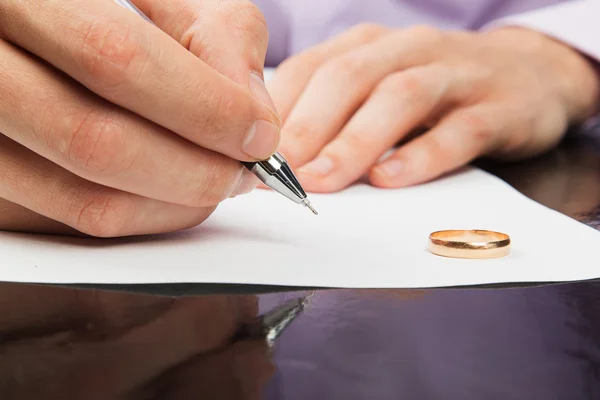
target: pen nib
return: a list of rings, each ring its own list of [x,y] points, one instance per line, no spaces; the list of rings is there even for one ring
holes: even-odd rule
[[[316,210],[307,199],[304,199],[302,202],[303,206],[304,205],[312,211],[314,215],[318,215],[318,212]]]

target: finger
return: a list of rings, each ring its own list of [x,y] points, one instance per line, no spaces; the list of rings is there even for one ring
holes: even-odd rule
[[[239,195],[246,194],[252,192],[261,182],[255,174],[246,169],[244,169],[242,173],[241,181],[231,196],[231,197],[235,197]]]
[[[171,298],[165,297],[106,291],[100,292],[83,289],[72,289],[61,287],[20,284],[14,283],[1,283],[0,288],[0,310],[2,317],[0,321],[0,331],[4,344],[13,340],[17,341],[51,335],[66,331],[76,331],[85,326],[93,326],[95,331],[99,336],[108,331],[124,331],[141,325],[161,315],[171,307],[173,302]],[[15,303],[19,304],[19,313],[14,312]]]
[[[19,204],[36,213],[67,225],[85,234],[100,237],[111,237],[160,233],[188,228],[199,224],[211,214],[214,208],[194,208],[170,204],[127,193],[93,183],[76,176],[5,137],[0,134],[0,170],[2,174],[0,185],[0,198]]]
[[[236,398],[257,399],[264,398],[263,395],[267,385],[272,378],[276,370],[272,355],[265,341],[258,340],[251,340],[233,343],[229,351],[234,352],[234,364],[233,368],[241,396]]]
[[[149,0],[135,0],[134,2],[144,14],[150,17],[159,27],[210,66],[236,82],[248,87],[255,97],[276,113],[276,109],[264,83],[263,70],[268,44],[268,31],[264,17],[257,6],[252,2],[245,0],[173,0],[169,2]]]
[[[353,114],[368,97],[380,81],[394,72],[412,67],[426,65],[435,60],[435,55],[432,49],[439,46],[436,34],[417,35],[421,30],[407,30],[385,36],[368,45],[362,46],[339,57],[331,59],[316,71],[285,122],[280,150],[293,166],[299,166],[313,159],[323,147],[335,137]]]
[[[392,147],[417,127],[433,116],[449,102],[453,101],[453,86],[458,84],[450,70],[440,65],[435,64],[424,67],[418,67],[391,74],[380,83],[366,102],[356,113],[335,139],[324,147],[316,159],[299,169],[298,175],[306,190],[318,192],[330,192],[340,190],[357,180]]]
[[[61,77],[55,70],[43,65],[32,57],[0,40],[0,56],[4,61],[0,66],[0,131],[30,149],[87,180],[142,196],[176,204],[198,207],[212,206],[227,198],[241,185],[242,167],[240,163],[223,155],[194,145],[161,127],[111,104],[87,91],[79,89],[73,81]]]
[[[254,341],[237,342],[223,350],[191,359],[186,363],[172,369],[166,374],[160,377],[155,384],[159,389],[153,388],[154,393],[158,392],[164,394],[161,398],[174,400],[192,397],[199,398],[227,400],[240,399],[261,399],[266,385],[273,374],[274,367],[265,341]],[[201,379],[197,379],[200,375]]]
[[[36,213],[24,207],[0,198],[0,231],[22,232],[46,234],[75,235],[79,233],[70,227]]]
[[[504,115],[492,106],[475,105],[469,108],[456,110],[440,121],[436,126],[423,136],[417,138],[403,146],[383,162],[373,167],[370,172],[370,179],[373,184],[380,187],[400,187],[418,184],[434,179],[463,166],[498,146],[503,123]]]
[[[163,32],[137,15],[113,2],[92,2],[81,0],[66,2],[55,0],[40,2],[25,0],[0,4],[0,35],[52,64],[107,100],[130,110],[164,127],[201,146],[240,160],[254,160],[266,158],[274,152],[279,142],[278,118],[253,97],[248,90],[216,71]]]
[[[281,117],[285,121],[313,75],[318,68],[328,60],[341,55],[359,46],[372,42],[391,30],[388,28],[372,24],[361,24],[300,54],[285,60],[276,70],[274,75],[267,85]]]
[[[107,350],[105,357],[98,358],[95,362],[99,368],[102,364],[106,369],[115,372],[105,377],[105,382],[116,388],[138,387],[147,382],[147,378],[178,367],[192,359],[216,352],[228,346],[240,323],[239,315],[247,306],[243,303],[252,302],[256,296],[227,296],[221,295],[183,298],[173,302],[170,308],[156,318],[135,329],[121,335],[111,344],[112,350],[121,349],[121,352]],[[156,344],[151,357],[148,357],[148,344]],[[159,345],[169,342],[169,346]],[[90,362],[95,363],[91,356]],[[124,375],[122,371],[129,371]]]
[[[25,380],[35,374],[35,356],[41,356],[50,365],[57,367],[58,382],[68,382],[63,378],[72,369],[59,367],[65,366],[64,358],[55,343],[66,340],[79,350],[70,355],[77,367],[77,373],[83,382],[91,376],[103,375],[102,385],[85,385],[75,390],[84,397],[89,392],[100,398],[114,398],[117,394],[130,393],[133,388],[145,387],[149,379],[160,375],[199,355],[216,351],[224,347],[237,327],[236,309],[243,296],[233,299],[229,296],[181,299],[176,301],[147,299],[140,302],[137,296],[130,299],[147,318],[140,319],[130,306],[124,323],[132,322],[131,315],[139,323],[106,328],[97,323],[98,315],[90,314],[80,330],[72,326],[70,330],[32,340],[13,343],[6,346],[8,360],[19,358],[25,372]],[[98,303],[114,302],[114,297],[95,294],[89,296],[78,294],[87,306],[90,297],[97,298]],[[169,306],[148,314],[145,305],[158,306],[166,301]],[[106,319],[112,316],[110,306],[93,310],[107,313]],[[72,319],[71,309],[66,309],[66,319]],[[148,346],[153,348],[152,354],[148,355]],[[42,379],[39,386],[47,386]]]

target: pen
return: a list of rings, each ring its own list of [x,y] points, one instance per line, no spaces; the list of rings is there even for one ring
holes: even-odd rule
[[[313,207],[308,199],[306,194],[286,160],[280,153],[276,152],[269,158],[265,160],[253,162],[241,162],[245,167],[267,186],[298,204],[302,204],[313,212],[316,216],[318,213]],[[132,3],[128,0],[113,0],[118,4],[129,10],[134,12],[147,21],[154,24],[151,20]]]
[[[311,295],[305,297],[289,300],[267,312],[259,316],[252,322],[242,327],[233,340],[250,339],[262,339],[266,340],[268,346],[272,347],[275,341],[281,334],[300,314],[303,311]]]

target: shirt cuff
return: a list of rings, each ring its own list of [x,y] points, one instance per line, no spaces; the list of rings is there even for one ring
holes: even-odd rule
[[[573,48],[587,57],[594,65],[600,77],[600,0],[575,0],[514,15],[505,17],[494,21],[484,26],[482,30],[490,30],[501,27],[516,26],[538,31]],[[597,113],[584,124],[584,130],[600,127],[600,108]]]

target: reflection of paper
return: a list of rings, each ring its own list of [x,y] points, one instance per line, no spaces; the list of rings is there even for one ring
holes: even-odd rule
[[[233,283],[347,287],[430,287],[492,283],[578,280],[600,277],[597,254],[600,232],[531,201],[500,180],[480,170],[470,169],[459,174],[417,187],[397,190],[386,190],[360,185],[336,194],[309,196],[321,214],[314,216],[306,209],[273,192],[261,190],[224,202],[208,221],[195,229],[159,237],[118,240],[70,239],[0,233],[0,280],[13,281],[69,283],[147,283],[180,282]],[[513,253],[506,258],[490,260],[465,260],[441,258],[426,252],[428,234],[435,229],[491,229],[508,233],[513,238]]]

